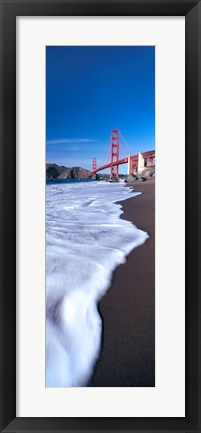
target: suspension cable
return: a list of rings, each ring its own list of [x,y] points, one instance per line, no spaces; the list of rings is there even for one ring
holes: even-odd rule
[[[124,138],[120,131],[119,132],[119,133],[121,137],[127,146],[130,152],[131,150],[133,153],[133,149],[132,149],[130,145],[129,147],[129,145]]]

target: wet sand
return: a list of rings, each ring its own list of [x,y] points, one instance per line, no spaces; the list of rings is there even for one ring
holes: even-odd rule
[[[133,185],[135,191],[141,191],[141,195],[122,202],[124,213],[121,218],[132,221],[139,228],[147,232],[150,237],[145,244],[133,250],[129,255],[125,264],[118,267],[114,273],[112,285],[98,306],[103,322],[103,328],[102,351],[94,371],[94,374],[88,386],[95,387],[155,387],[155,180],[149,180],[143,183],[137,182]]]

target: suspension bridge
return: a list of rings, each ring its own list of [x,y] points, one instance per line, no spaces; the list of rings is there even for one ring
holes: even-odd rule
[[[110,148],[109,161],[98,167],[97,166],[97,162],[96,157],[93,158],[92,163],[92,177],[96,179],[96,173],[105,169],[110,168],[110,177],[114,176],[118,177],[119,173],[119,166],[123,164],[128,164],[128,174],[134,174],[141,171],[146,167],[155,165],[155,150],[150,150],[146,152],[139,152],[139,154],[132,155],[127,152],[127,156],[122,158],[120,154],[120,139],[122,139],[129,149],[129,151],[131,150],[118,129],[114,129],[111,131]],[[122,148],[122,142],[121,145]],[[124,151],[125,154],[125,148]]]

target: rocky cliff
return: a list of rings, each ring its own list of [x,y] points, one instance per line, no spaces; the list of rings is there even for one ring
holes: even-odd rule
[[[47,163],[46,166],[46,178],[49,179],[58,179],[56,178],[65,179],[78,179],[90,178],[92,174],[91,171],[85,169],[81,167],[73,167],[69,168],[64,166],[60,166],[56,164],[51,163]]]
[[[136,181],[140,181],[143,182],[151,178],[154,178],[155,176],[155,166],[150,166],[152,167],[147,167],[139,173],[135,174],[130,174],[126,176],[125,181],[125,182],[132,183]]]

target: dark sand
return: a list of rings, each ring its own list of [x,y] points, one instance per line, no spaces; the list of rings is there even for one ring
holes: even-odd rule
[[[118,267],[114,273],[112,285],[100,303],[99,308],[103,321],[103,331],[102,350],[91,380],[88,386],[95,387],[155,387],[155,180],[149,180],[143,183],[134,183],[134,190],[142,192],[143,194],[122,202],[124,213],[121,218],[132,221],[139,228],[147,232],[150,237],[145,244],[133,250],[129,255],[125,264]]]

